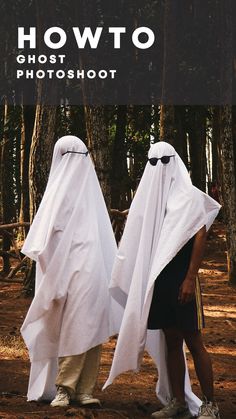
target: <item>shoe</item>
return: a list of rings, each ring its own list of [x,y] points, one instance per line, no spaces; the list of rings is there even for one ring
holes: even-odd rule
[[[56,396],[52,402],[50,404],[52,407],[56,407],[61,406],[59,407],[68,406],[70,402],[70,398],[68,393],[64,387],[58,386],[57,388],[57,392]]]
[[[192,415],[189,410],[187,404],[180,403],[176,398],[174,398],[168,403],[169,404],[160,410],[153,413],[152,413],[151,417],[157,419],[175,418],[182,419],[188,419],[192,418]]]
[[[220,419],[219,409],[216,403],[214,403],[205,399],[199,409],[198,415],[197,418],[200,419]]]
[[[77,394],[76,397],[76,401],[80,403],[82,405],[94,405],[101,406],[101,403],[99,399],[95,398],[91,395],[87,394]]]

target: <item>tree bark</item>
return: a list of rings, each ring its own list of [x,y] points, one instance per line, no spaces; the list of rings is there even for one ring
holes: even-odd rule
[[[166,141],[173,145],[174,145],[175,141],[176,128],[175,125],[175,107],[170,105],[161,105],[160,112],[160,140]]]
[[[55,106],[37,105],[36,107],[34,127],[30,150],[29,171],[29,186],[30,208],[30,222],[32,222],[43,196],[47,182],[50,169],[51,162],[54,144],[56,117],[57,108]],[[23,293],[27,295],[32,295],[34,292],[35,268],[35,263],[31,259],[28,264],[28,268],[26,277],[24,281]]]
[[[154,143],[156,143],[160,138],[160,107],[157,105],[153,105],[151,109],[152,117],[153,134],[154,138]]]
[[[185,121],[186,115],[185,116],[186,111],[186,107],[184,106],[175,106],[175,129],[174,146],[176,150],[182,159],[187,168],[188,166],[188,161],[187,144],[187,140],[186,125]]]
[[[30,221],[32,222],[43,196],[47,182],[50,169],[51,162],[54,144],[55,143],[54,139],[56,116],[57,108],[54,106],[36,105],[35,121],[30,152],[29,175],[30,208]]]
[[[160,112],[160,139],[169,142],[174,147],[184,162],[187,167],[188,165],[187,142],[187,136],[185,126],[185,107],[183,106],[161,105]]]
[[[22,222],[29,221],[30,217],[29,212],[29,166],[30,148],[32,137],[35,112],[35,108],[32,106],[24,106],[22,103],[21,112],[21,117],[22,121],[21,130],[21,144],[20,151],[21,149],[20,158],[20,177],[21,189],[20,210],[19,221]],[[22,232],[26,231],[22,228]]]
[[[46,105],[48,96],[53,103],[57,103],[57,96],[58,92],[55,88],[55,84],[52,80],[40,79],[37,84],[36,91],[37,99],[37,103],[35,111],[35,117],[30,151],[29,164],[29,193],[30,203],[29,208],[30,223],[33,220],[43,196],[47,182],[49,173],[55,140],[57,107],[52,105]],[[42,12],[42,6],[39,0],[36,0],[36,7],[37,30],[39,50],[41,54],[45,53],[45,46],[43,42],[43,35],[45,28],[44,14]],[[34,290],[35,268],[35,263],[30,260],[27,274],[24,283],[23,293],[27,294],[33,294]],[[53,19],[55,8],[56,10],[56,1],[52,0],[48,7],[48,15]]]
[[[117,107],[117,112],[116,131],[114,140],[113,144],[112,155],[112,162],[111,185],[111,207],[117,209],[125,209],[129,206],[130,202],[128,202],[127,198],[129,186],[129,178],[127,164],[127,153],[125,145],[126,132],[127,112],[127,106],[122,105]]]
[[[91,87],[91,81],[87,82],[85,78],[82,83],[82,90],[85,115],[85,121],[88,147],[94,162],[96,171],[104,196],[108,208],[110,209],[111,203],[111,187],[110,183],[111,167],[110,149],[109,144],[108,120],[105,107],[99,104],[93,105],[93,97],[102,97],[103,92],[96,79]],[[75,15],[81,26],[95,26],[99,23],[104,21],[102,1],[97,0],[93,3],[82,0],[75,9]],[[97,61],[94,54],[89,54],[85,51],[81,51],[79,59],[80,68],[97,68]],[[100,60],[104,59],[102,51]]]
[[[216,105],[213,109],[212,133],[212,181],[217,183],[218,185],[219,183],[219,177],[220,179],[219,171],[218,152],[217,150],[220,139],[219,140],[220,132],[220,107]]]
[[[106,111],[105,107],[101,106],[93,106],[85,105],[85,115],[87,135],[88,147],[90,151],[95,164],[95,168],[104,196],[108,209],[111,205],[111,187],[110,183],[111,165],[110,153],[109,144],[109,138],[107,124]]]
[[[221,50],[221,85],[221,94],[223,106],[220,111],[220,132],[219,151],[221,162],[221,172],[222,188],[226,229],[228,267],[229,283],[236,286],[236,189],[235,166],[235,154],[233,132],[232,107],[233,75],[233,43],[232,0],[219,3],[220,18]]]
[[[3,141],[1,145],[1,174],[0,172],[1,180],[1,208],[2,222],[7,224],[13,222],[16,216],[14,203],[15,201],[14,197],[13,184],[13,138],[10,131],[10,125],[12,121],[10,121],[10,108],[7,102],[7,98],[5,98],[4,103],[4,113],[3,120],[4,118],[3,129],[4,130],[3,137]],[[10,266],[9,257],[6,252],[3,257],[3,272],[7,274],[10,270]],[[7,234],[3,236],[2,247],[3,251],[5,252],[9,251],[11,242]]]
[[[180,10],[182,6],[178,2],[174,2],[171,0],[164,0],[163,4],[164,6],[163,33],[163,49],[164,47],[163,56],[162,81],[162,96],[161,101],[162,105],[175,105],[176,90],[178,87],[177,81],[178,69],[178,51],[177,34],[179,34],[178,25],[179,27]],[[169,142],[171,139],[166,136],[166,140]],[[161,140],[163,137],[161,134]]]
[[[236,193],[235,170],[235,162],[232,129],[232,110],[231,106],[223,106],[220,111],[220,135],[218,147],[221,166],[221,179],[222,183],[221,185],[223,197],[226,228],[227,250],[228,268],[229,282],[236,287],[236,213]]]
[[[205,192],[206,190],[206,112],[204,107],[197,106],[190,108],[189,129],[190,155],[191,176],[193,184],[197,187]]]
[[[232,124],[233,140],[233,147],[234,155],[234,159],[235,171],[236,169],[236,106],[232,106]],[[236,171],[235,172],[235,183],[236,181]]]

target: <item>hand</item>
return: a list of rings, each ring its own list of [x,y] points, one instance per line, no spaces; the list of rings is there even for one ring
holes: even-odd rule
[[[195,298],[195,278],[190,278],[186,277],[181,286],[179,290],[179,295],[178,299],[181,304],[185,304],[191,301]]]

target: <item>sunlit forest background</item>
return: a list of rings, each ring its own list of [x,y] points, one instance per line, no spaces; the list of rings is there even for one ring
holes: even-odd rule
[[[162,39],[162,56],[159,82],[162,93],[159,104],[141,105],[102,105],[90,104],[89,99],[98,87],[95,80],[92,84],[85,80],[79,87],[84,102],[79,105],[69,105],[67,91],[56,92],[53,80],[41,79],[33,86],[36,105],[28,105],[26,91],[16,91],[11,79],[1,94],[0,117],[0,191],[1,197],[0,218],[2,275],[14,277],[16,271],[11,269],[10,257],[18,260],[18,269],[24,268],[26,263],[20,252],[21,245],[39,205],[47,182],[54,144],[62,135],[73,134],[81,138],[89,148],[107,205],[112,217],[129,208],[147,160],[147,153],[151,143],[161,140],[168,141],[174,146],[188,168],[194,185],[219,200],[223,207],[220,216],[226,227],[229,283],[236,285],[236,107],[232,106],[235,83],[235,70],[234,65],[236,53],[234,16],[236,4],[230,0],[220,2],[216,0],[202,1],[182,1],[162,0],[148,1],[121,0],[116,7],[115,24],[121,16],[129,30],[145,25],[158,28],[159,43]],[[12,3],[2,0],[0,4],[3,24],[0,28],[0,48],[3,53],[2,74],[15,71],[12,58],[15,52],[9,50],[14,32],[4,30],[7,24],[11,25],[11,29],[16,27],[16,22],[23,16],[31,16],[32,24],[37,25],[37,34],[42,37],[47,23],[54,23],[55,13],[61,23],[64,13],[70,11],[66,29],[70,27],[74,17],[81,19],[84,24],[109,24],[112,2],[94,1],[69,2],[52,0],[48,1],[47,15],[49,19],[45,24],[43,9],[39,0],[16,0]],[[189,87],[185,82],[189,73],[193,73],[193,86],[205,75],[204,61],[210,57],[215,73],[207,82],[206,89],[214,94],[213,87],[216,80],[222,105],[188,105],[186,92]],[[138,65],[142,64],[142,55],[133,47],[131,57],[124,57],[124,67],[129,59]],[[203,54],[202,66],[194,67],[194,53],[188,63],[187,51],[192,49],[199,55]],[[45,105],[45,98],[55,92],[60,106]],[[78,59],[88,67],[93,65],[92,54],[85,56],[82,52]],[[177,105],[170,101],[172,93],[177,92],[183,101]],[[151,65],[155,64],[156,57],[147,52]],[[39,42],[39,53],[46,53],[45,46]],[[146,81],[140,79],[137,89],[143,89]],[[200,33],[204,27],[204,37],[196,40],[196,33]],[[184,31],[179,30],[184,24]],[[100,59],[108,58],[102,55]]]
[[[44,403],[26,403],[30,364],[27,350],[20,334],[20,329],[34,293],[35,264],[20,252],[27,233],[41,201],[47,183],[55,142],[64,135],[76,135],[87,144],[102,189],[116,238],[119,243],[131,203],[145,166],[150,145],[163,140],[171,143],[184,161],[194,185],[220,202],[222,208],[208,236],[204,260],[199,271],[206,320],[205,343],[213,361],[216,393],[222,417],[229,419],[236,418],[235,370],[234,366],[236,318],[235,308],[236,264],[236,105],[235,91],[236,81],[236,25],[234,21],[236,14],[236,0],[35,0],[0,0],[0,286],[1,308],[0,315],[0,343],[1,373],[4,379],[0,380],[0,417],[59,417],[71,416],[83,418],[127,418],[146,419],[159,406],[155,391],[157,372],[150,358],[146,355],[139,375],[123,375],[108,391],[102,391],[114,353],[115,339],[104,345],[103,354],[96,393],[104,407],[99,410],[78,409],[62,410],[60,415]],[[55,25],[64,27],[72,47],[66,67],[94,68],[94,55],[80,52],[71,37],[71,27],[124,26],[128,28],[124,44],[136,27],[144,26],[156,29],[157,48],[151,48],[143,54],[133,46],[120,60],[116,58],[117,68],[126,75],[125,82],[137,76],[133,85],[140,92],[144,92],[149,80],[144,77],[141,70],[148,63],[161,77],[150,79],[160,95],[149,101],[93,101],[89,99],[102,95],[104,85],[97,80],[76,82],[72,89],[67,83],[58,91],[53,80],[45,78],[30,84],[29,90],[18,88],[13,79],[16,73],[17,28],[20,24],[28,30],[29,25],[37,27],[37,54],[50,54],[42,41],[45,29]],[[201,398],[201,393],[191,357],[187,354],[193,391]],[[105,48],[99,48],[99,65],[110,61]],[[136,71],[132,74],[128,73],[129,66]],[[206,96],[211,97],[209,101],[200,100]],[[208,66],[213,72],[207,77]],[[34,70],[42,67],[36,63]],[[105,45],[108,38],[105,34]]]
[[[220,216],[226,226],[227,238],[229,282],[236,283],[236,251],[235,247],[236,221],[236,196],[235,181],[236,147],[235,143],[236,131],[236,109],[228,107],[178,106],[106,106],[102,107],[82,106],[62,106],[58,107],[42,106],[9,106],[6,99],[1,109],[1,250],[4,275],[13,275],[9,261],[12,254],[20,260],[19,269],[24,264],[16,241],[23,241],[29,225],[33,218],[42,198],[48,178],[54,144],[62,136],[68,134],[76,135],[86,143],[94,162],[96,171],[102,187],[108,210],[117,210],[121,212],[128,209],[147,161],[147,153],[151,144],[160,140],[168,141],[174,146],[188,168],[193,184],[219,201],[223,207]]]

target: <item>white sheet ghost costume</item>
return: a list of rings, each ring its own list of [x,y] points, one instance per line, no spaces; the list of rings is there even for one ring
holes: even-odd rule
[[[24,254],[36,261],[36,289],[35,296],[22,326],[21,332],[29,351],[31,366],[28,394],[28,400],[52,399],[56,392],[55,382],[58,357],[62,357],[82,354],[106,341],[112,335],[118,332],[120,319],[118,320],[119,305],[109,296],[108,285],[116,250],[116,245],[107,210],[96,174],[85,144],[75,136],[65,136],[58,140],[55,146],[48,183],[41,203],[30,229],[22,250]]]
[[[113,269],[110,290],[112,295],[125,309],[110,374],[104,388],[112,383],[115,377],[122,372],[130,370],[138,370],[145,346],[156,363],[159,374],[159,379],[157,385],[157,396],[163,404],[167,404],[167,400],[172,396],[165,362],[166,350],[164,334],[161,330],[147,330],[147,323],[153,292],[155,280],[163,269],[186,243],[205,225],[208,230],[219,210],[220,206],[216,201],[192,185],[187,169],[179,156],[171,145],[162,141],[150,147],[148,158],[159,158],[166,156],[172,156],[168,164],[163,164],[159,159],[155,167],[147,162],[143,175],[132,203]],[[201,401],[192,393],[187,369],[186,368],[185,386],[186,400],[192,413],[196,414]]]

